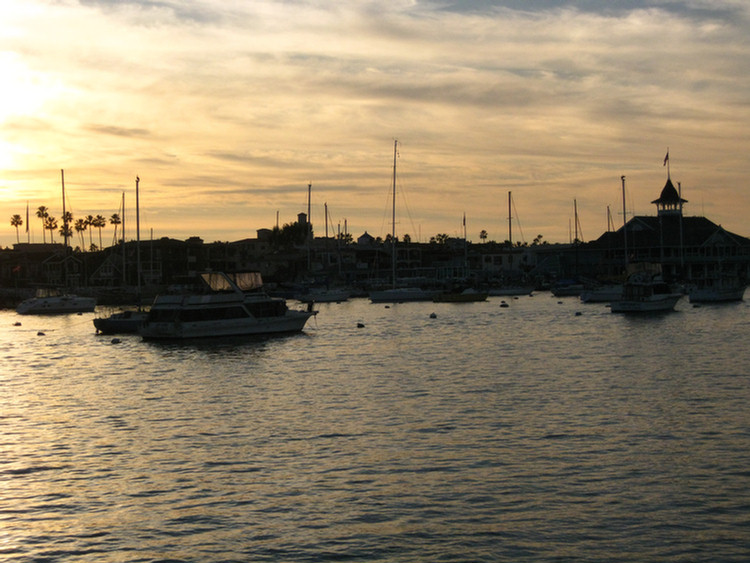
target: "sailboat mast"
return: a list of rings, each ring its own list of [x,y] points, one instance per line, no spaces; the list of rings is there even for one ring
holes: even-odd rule
[[[396,284],[396,231],[395,227],[396,221],[396,173],[397,151],[398,140],[394,140],[393,172],[392,183],[392,231],[391,235],[392,251],[392,279],[393,287],[395,290]]]
[[[64,256],[63,260],[64,268],[64,283],[67,288],[68,280],[67,252],[68,244],[68,236],[67,217],[65,199],[64,169],[61,169],[61,176],[63,208],[63,226],[64,248]]]
[[[511,190],[508,193],[508,234],[509,232],[508,239],[512,249],[512,208]]]
[[[312,232],[311,223],[311,181],[308,184],[308,191],[307,214],[307,231],[306,235],[307,251],[307,259],[308,271],[312,270],[311,269],[311,247],[312,243],[311,236]]]
[[[67,249],[68,245],[68,226],[66,209],[65,194],[64,169],[61,169],[62,198],[63,220],[63,230],[64,244],[64,248]]]
[[[125,234],[125,223],[126,219],[125,206],[125,193],[123,190],[122,197],[122,269],[122,279],[124,284],[127,285],[126,269]]]
[[[622,189],[623,215],[623,219],[624,223],[623,226],[624,246],[625,261],[624,259],[626,270],[628,265],[628,257],[627,234],[627,225],[626,204],[625,181],[625,176],[621,175]]]
[[[140,249],[140,225],[139,202],[139,178],[137,175],[136,180],[136,240],[137,244],[136,249],[137,273],[137,293],[140,300],[141,281],[140,262],[141,264]]]

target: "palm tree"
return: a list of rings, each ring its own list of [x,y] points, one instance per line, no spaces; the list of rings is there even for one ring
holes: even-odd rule
[[[17,236],[17,243],[20,243],[19,234],[19,230],[18,232],[19,227],[23,225],[23,220],[21,216],[22,215],[14,214],[11,218],[10,222],[11,226],[15,227]]]
[[[36,216],[41,219],[43,227],[43,242],[47,243],[46,242],[46,237],[45,233],[46,225],[46,219],[49,215],[48,208],[45,206],[40,206],[36,212]]]
[[[83,250],[85,244],[84,239],[83,232],[87,229],[87,225],[85,219],[80,218],[75,221],[74,227],[76,232],[78,232],[80,237],[81,243],[81,247]]]
[[[72,231],[71,225],[73,222],[73,216],[71,212],[65,211],[63,215],[63,226],[59,231],[61,235],[67,242],[67,238],[71,237]]]
[[[99,232],[99,243],[100,241],[99,248],[101,249],[103,248],[102,241],[102,228],[106,226],[107,222],[105,218],[101,215],[97,215],[94,219],[93,223],[92,223],[94,227],[98,228]]]
[[[95,220],[94,216],[88,214],[85,218],[85,222],[87,227],[93,227],[94,225]],[[90,229],[89,231],[90,247],[93,247],[92,234]]]
[[[117,233],[118,227],[122,222],[118,213],[115,213],[110,217],[109,222],[110,224],[114,225],[115,231],[114,229],[113,242],[113,246],[116,244],[117,240]]]
[[[51,237],[51,242],[54,243],[54,232],[58,227],[58,223],[56,218],[52,216],[47,215],[45,219],[44,228],[50,231]]]
[[[62,237],[63,237],[65,241],[73,236],[73,230],[69,224],[68,223],[64,223],[62,227],[60,227],[59,232]]]
[[[486,230],[482,230],[479,235],[481,241],[482,240],[484,243],[488,237],[488,234]]]

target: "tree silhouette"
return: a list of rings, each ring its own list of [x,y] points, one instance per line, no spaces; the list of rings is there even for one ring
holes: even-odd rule
[[[84,243],[85,245],[83,233],[87,228],[87,225],[85,219],[80,218],[76,220],[74,225],[75,231],[79,233],[81,244],[81,248],[84,248]]]
[[[99,249],[103,248],[102,241],[102,228],[106,226],[107,222],[105,218],[101,215],[97,215],[94,219],[92,225],[97,228],[98,228],[99,232]]]
[[[36,216],[41,219],[43,228],[43,242],[46,243],[46,220],[49,215],[48,208],[45,206],[40,206],[36,212]]]
[[[482,241],[482,242],[486,242],[487,237],[488,239],[488,234],[486,230],[482,229],[484,230],[481,230],[479,236]]]
[[[114,226],[113,242],[112,245],[114,246],[117,242],[117,236],[118,226],[123,223],[118,213],[113,213],[108,222]]]
[[[70,225],[71,224],[65,223],[60,227],[59,232],[62,237],[66,240],[72,237],[73,235],[73,230]]]
[[[44,222],[44,228],[50,231],[51,238],[51,242],[54,243],[54,232],[58,227],[58,223],[56,218],[52,216],[46,215]],[[46,238],[45,241],[46,243]]]
[[[17,236],[17,243],[20,243],[19,232],[19,227],[23,225],[23,220],[21,216],[22,215],[14,214],[11,218],[10,222],[11,226],[15,227]]]
[[[64,240],[72,236],[72,231],[71,224],[73,221],[73,216],[71,212],[67,211],[63,213],[63,225],[59,231]]]
[[[94,224],[95,220],[94,216],[90,215],[85,216],[85,221],[87,228],[95,226]],[[89,229],[89,235],[90,247],[94,246],[92,238],[92,231],[93,230]]]

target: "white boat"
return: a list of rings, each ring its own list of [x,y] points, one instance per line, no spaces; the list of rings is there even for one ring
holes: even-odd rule
[[[714,279],[706,279],[701,281],[689,289],[689,301],[692,303],[705,303],[720,302],[739,301],[743,299],[747,284],[742,282],[738,277],[723,277]]]
[[[30,314],[64,314],[90,312],[94,311],[96,304],[96,299],[91,297],[85,297],[69,294],[63,294],[55,290],[38,290],[36,296],[25,300],[17,306],[16,312],[23,315]]]
[[[262,280],[259,273],[226,274],[221,272],[210,272],[199,275],[205,292],[174,295],[167,294],[156,297],[144,322],[139,331],[143,339],[180,339],[228,336],[261,335],[295,332],[301,331],[308,319],[317,313],[310,307],[306,311],[289,309],[284,299],[270,297],[262,288]]]
[[[649,312],[671,311],[682,296],[682,294],[673,292],[668,284],[664,282],[660,274],[647,271],[639,271],[629,276],[624,285],[621,299],[611,302],[610,307],[612,313],[626,313]]]

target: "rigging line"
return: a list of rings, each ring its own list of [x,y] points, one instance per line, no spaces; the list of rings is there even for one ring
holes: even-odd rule
[[[513,213],[515,216],[516,221],[521,237],[521,241],[526,244],[526,241],[521,227],[519,215],[517,211],[515,201],[511,196],[511,200],[513,208]]]

